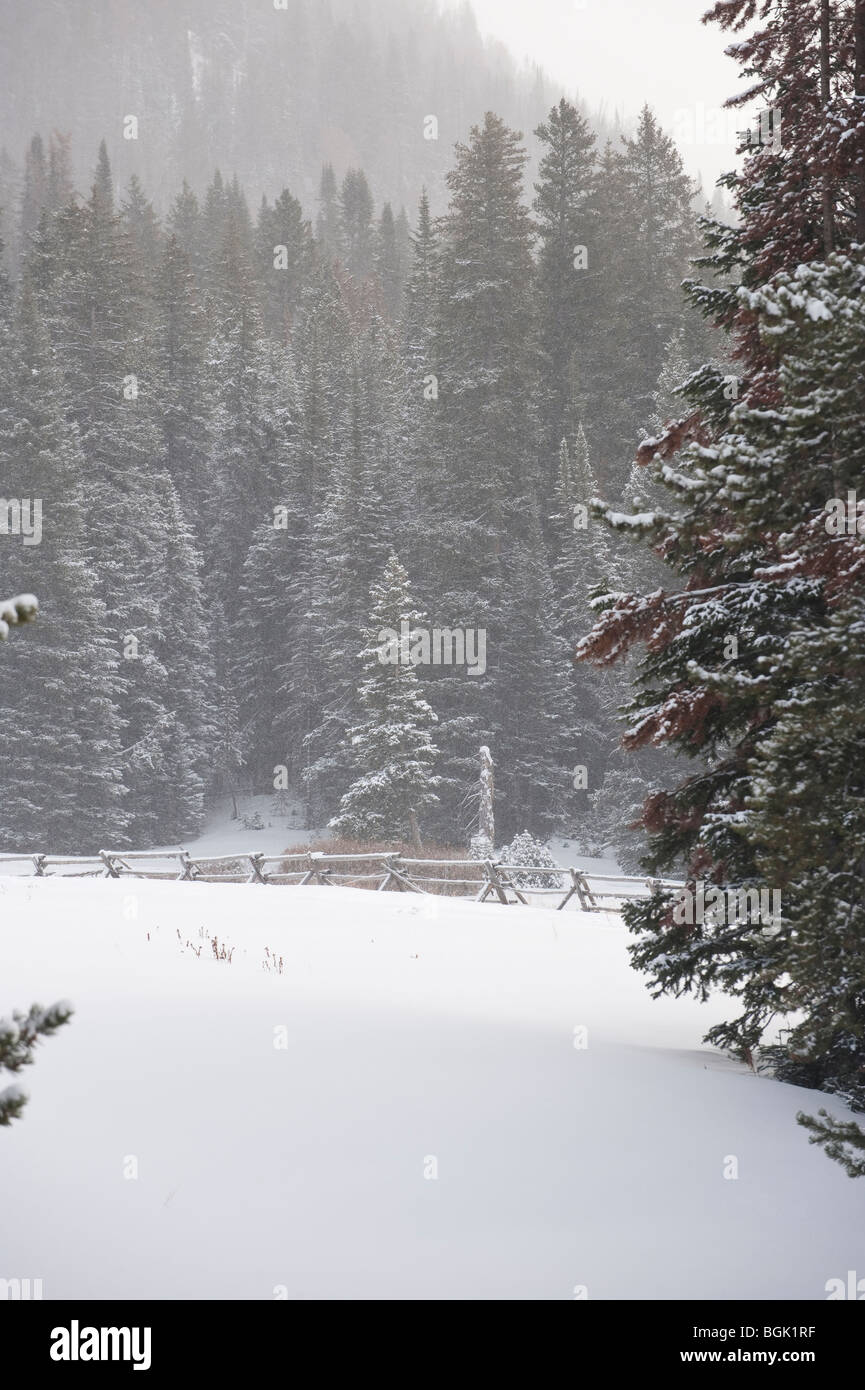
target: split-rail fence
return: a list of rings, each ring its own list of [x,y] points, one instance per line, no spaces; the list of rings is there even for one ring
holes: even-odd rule
[[[623,901],[652,894],[664,888],[681,888],[681,884],[655,878],[600,874],[572,867],[513,865],[497,860],[452,860],[409,858],[400,853],[336,854],[315,851],[292,854],[267,855],[255,852],[193,858],[186,849],[171,851],[102,851],[96,856],[54,856],[38,853],[0,856],[0,875],[47,877],[94,877],[275,885],[300,885],[361,886],[381,891],[443,894],[509,905],[557,898],[556,909],[561,911],[573,900],[584,911],[619,911]]]

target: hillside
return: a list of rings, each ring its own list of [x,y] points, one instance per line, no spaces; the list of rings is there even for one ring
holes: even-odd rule
[[[490,107],[529,137],[560,94],[538,72],[521,72],[500,44],[484,44],[470,9],[443,15],[427,0],[287,0],[280,10],[267,0],[150,0],[144,7],[133,0],[100,1],[86,7],[7,0],[0,10],[0,51],[4,53],[5,80],[0,89],[0,126],[6,158],[0,165],[0,204],[15,205],[24,150],[37,130],[46,141],[53,129],[71,136],[75,174],[86,196],[99,143],[104,137],[120,186],[135,173],[163,212],[184,177],[200,194],[217,166],[227,178],[238,173],[254,203],[288,186],[313,215],[323,163],[332,162],[340,179],[350,166],[365,169],[378,205],[387,200],[414,213],[423,184],[428,186],[435,211],[444,209],[444,180],[455,144]],[[431,114],[438,119],[438,140],[424,139],[424,119]],[[138,118],[137,138],[124,137],[124,118]]]

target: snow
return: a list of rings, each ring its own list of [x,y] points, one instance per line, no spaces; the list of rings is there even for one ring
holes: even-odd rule
[[[231,819],[231,798],[218,803],[212,810],[206,827],[200,837],[173,846],[160,845],[159,850],[186,848],[194,859],[233,854],[260,853],[266,855],[276,855],[293,846],[311,844],[330,837],[325,829],[313,830],[303,828],[300,807],[296,806],[294,815],[287,819],[273,811],[274,794],[262,795],[238,795],[237,803],[240,819]],[[253,819],[258,814],[264,824],[264,830],[251,830],[244,827],[243,818]]]
[[[793,1117],[800,1108],[846,1113],[836,1101],[760,1077],[699,1043],[707,1028],[725,1013],[722,1001],[653,1000],[627,963],[625,930],[613,918],[346,889],[0,878],[0,1014],[69,996],[77,1009],[70,1023],[40,1045],[26,1083],[32,1098],[22,1117],[2,1133],[4,1210],[0,1274],[40,1277],[46,1298],[571,1299],[582,1284],[591,1298],[825,1298],[825,1284],[860,1263],[865,1190],[810,1144]],[[230,961],[214,959],[212,939],[234,951]],[[739,1179],[723,1178],[732,1155],[738,1159]]]

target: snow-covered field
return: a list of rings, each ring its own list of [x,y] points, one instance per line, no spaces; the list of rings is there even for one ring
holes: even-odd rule
[[[571,1298],[584,1285],[590,1298],[825,1298],[825,1281],[861,1267],[865,1190],[811,1146],[793,1119],[798,1108],[843,1110],[829,1099],[756,1076],[699,1043],[724,1005],[652,999],[626,962],[626,932],[611,918],[344,889],[0,878],[0,1013],[69,997],[77,1010],[71,1023],[39,1048],[36,1064],[22,1078],[32,1097],[22,1119],[0,1133],[0,1277],[42,1278],[44,1298]],[[230,961],[214,959],[212,938],[234,950]]]

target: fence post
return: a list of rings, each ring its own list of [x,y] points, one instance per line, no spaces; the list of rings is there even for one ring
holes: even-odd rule
[[[571,885],[557,908],[558,911],[563,910],[574,895],[579,893],[582,904],[582,895],[575,870],[572,866],[569,870],[571,878]]]
[[[509,905],[507,895],[503,888],[498,876],[496,868],[491,860],[485,860],[484,865],[488,880],[488,888],[492,888],[496,893],[500,902],[505,905]],[[486,891],[482,900],[486,897]]]
[[[103,850],[99,852],[99,857],[105,865],[105,872],[104,876],[116,879],[120,877],[110,853]]]
[[[195,866],[187,850],[182,850],[179,856],[181,871],[178,877],[179,881],[190,881],[194,880],[195,874]]]
[[[266,884],[267,880],[261,866],[261,862],[264,856],[260,851],[247,856],[249,860],[252,871],[252,876],[249,881]]]
[[[519,902],[527,906],[528,904],[526,899],[508,872],[508,871],[502,868],[501,863],[497,863],[496,868],[500,875],[500,880],[505,888],[510,888],[515,894]]]

